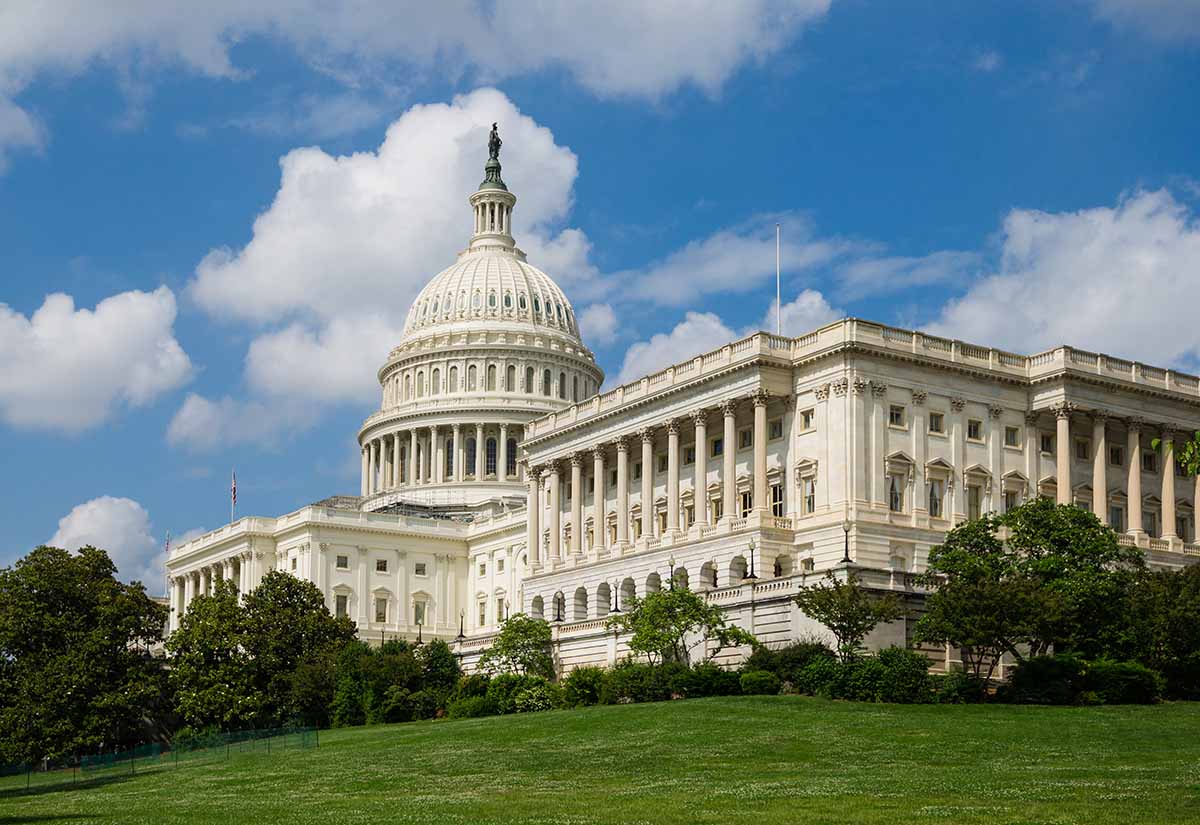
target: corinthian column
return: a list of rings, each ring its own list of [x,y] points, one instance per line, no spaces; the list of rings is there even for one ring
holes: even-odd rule
[[[1164,428],[1161,433],[1162,471],[1161,485],[1162,511],[1162,537],[1169,539],[1177,538],[1175,486],[1175,464],[1173,438],[1174,434],[1170,429]]]
[[[1073,500],[1071,481],[1070,417],[1074,406],[1066,401],[1052,409],[1057,419],[1056,442],[1056,475],[1057,503],[1061,505],[1071,504]]]
[[[370,461],[370,468],[368,476],[368,495],[372,495],[376,493],[378,489],[378,472],[379,442],[376,440],[372,440],[370,446],[371,450]]]
[[[641,433],[642,476],[641,481],[641,514],[642,534],[647,538],[654,536],[654,514],[653,483],[655,472],[653,449],[654,434],[652,429],[646,428]],[[1200,494],[1197,501],[1200,503]]]
[[[723,449],[722,497],[723,501],[722,512],[722,520],[738,517],[736,495],[736,401],[731,399],[722,403],[721,407],[724,418]]]
[[[695,439],[694,488],[693,495],[695,522],[698,527],[708,524],[706,485],[707,435],[706,425],[707,419],[707,410],[701,409],[692,413],[695,430]]]
[[[541,490],[542,486],[541,467],[531,468],[528,477],[528,503],[527,508],[528,518],[527,547],[531,566],[535,567],[541,563],[541,535],[540,520],[542,512],[542,501]]]
[[[583,519],[582,514],[582,464],[583,458],[580,453],[575,453],[570,457],[571,471],[570,483],[571,499],[571,524],[572,528],[570,544],[570,549],[573,554],[579,554],[582,550]]]
[[[667,533],[672,534],[678,533],[679,512],[679,422],[673,418],[668,424],[668,467],[667,490]]]
[[[1106,422],[1107,414],[1101,411],[1094,411],[1093,416],[1093,477],[1092,481],[1093,493],[1092,512],[1104,523],[1108,523],[1107,502],[1107,477],[1106,472],[1108,455],[1107,434]]]
[[[397,488],[401,486],[403,482],[401,448],[402,450],[402,440],[400,431],[393,434],[393,470],[391,482],[392,486]]]
[[[485,478],[485,453],[486,447],[484,441],[484,430],[482,424],[476,424],[476,443],[475,480],[481,483]]]
[[[597,445],[593,451],[593,509],[594,535],[593,550],[599,552],[607,547],[606,512],[606,488],[604,450],[603,445]]]
[[[507,481],[507,424],[501,424],[499,428],[497,473],[496,474],[498,481],[503,482]]]
[[[752,396],[754,412],[753,449],[753,508],[764,513],[769,507],[767,491],[767,412],[768,394],[763,390],[758,390]]]
[[[1128,472],[1127,491],[1129,515],[1128,532],[1138,535],[1144,533],[1143,526],[1141,476],[1141,446],[1140,439],[1142,422],[1138,419],[1129,419],[1127,451],[1128,455]]]
[[[628,543],[629,506],[628,501],[628,450],[629,444],[627,436],[621,436],[616,440],[617,452],[617,546],[623,549]]]
[[[369,457],[369,448],[364,444],[361,449],[361,468],[360,495],[364,496],[368,495],[368,479]]]
[[[550,488],[549,495],[549,559],[554,560],[562,560],[560,497],[560,478],[558,461],[550,462],[548,483]]]

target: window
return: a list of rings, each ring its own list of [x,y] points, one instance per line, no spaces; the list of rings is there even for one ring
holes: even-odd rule
[[[465,445],[466,451],[464,471],[467,474],[474,475],[476,466],[476,440],[473,438],[468,438]]]
[[[413,616],[415,624],[423,625],[425,623],[426,613],[426,603],[423,601],[416,601],[413,605]]]
[[[744,518],[748,516],[752,510],[753,505],[751,492],[747,491],[740,494],[740,502],[741,516]]]
[[[1018,495],[1017,491],[1013,490],[1006,490],[1004,493],[1004,512],[1009,512],[1015,509],[1019,506]]]
[[[785,512],[784,507],[784,493],[782,484],[775,484],[770,487],[771,505],[772,514],[777,517],[783,517]]]
[[[696,457],[696,451],[694,446],[688,446],[683,449],[683,464],[686,465],[694,464]]]
[[[1157,513],[1153,512],[1145,512],[1143,516],[1143,529],[1147,535],[1152,538],[1157,538]]]
[[[470,365],[467,370],[467,385],[466,389],[469,391],[475,391],[477,387],[477,367],[474,365]]]
[[[617,469],[614,468],[610,471],[609,476],[609,487],[614,489],[617,485]]]
[[[510,364],[506,369],[504,386],[501,388],[506,392],[516,392],[516,367]]]
[[[929,482],[929,496],[928,509],[930,517],[937,518],[942,518],[944,487],[944,482],[939,479],[934,479]]]
[[[1184,516],[1177,516],[1176,521],[1176,534],[1182,541],[1188,541],[1190,537],[1190,526],[1188,517]]]
[[[738,432],[738,449],[747,449],[751,447],[753,442],[753,434],[752,429],[747,428]]]
[[[336,568],[341,570],[345,570],[349,568],[348,556],[344,555],[336,555]]]
[[[1087,461],[1090,457],[1090,442],[1085,439],[1077,439],[1075,443],[1075,456],[1078,461]]]
[[[815,425],[815,409],[808,409],[801,412],[801,428],[806,431],[814,429]]]
[[[458,370],[457,366],[452,366],[449,371],[449,384],[448,391],[454,393],[458,391]]]
[[[903,477],[898,474],[892,474],[888,476],[889,482],[889,509],[894,512],[903,512],[904,501],[903,496],[904,481]]]
[[[548,397],[552,395],[552,378],[550,369],[543,370],[542,395]]]
[[[445,446],[444,453],[445,457],[444,464],[444,474],[447,479],[451,479],[454,474],[454,453],[455,455],[454,439],[452,437],[445,439]]]
[[[440,369],[435,368],[432,372],[431,377],[431,394],[436,395],[440,393],[441,374]]]
[[[423,577],[427,575],[427,566],[425,562],[416,562],[414,566],[414,575]]]
[[[783,437],[783,419],[776,419],[768,422],[768,436],[769,440],[775,440]]]
[[[664,453],[658,456],[658,472],[663,473],[667,472],[669,465],[668,455]]]
[[[503,600],[497,599],[496,604],[496,622],[501,623],[505,621],[504,610],[504,604]]]
[[[636,462],[633,466],[633,480],[639,480],[642,475],[642,462]]]
[[[967,423],[967,440],[983,442],[982,429],[982,420],[970,419]]]
[[[527,367],[525,373],[525,392],[531,395],[534,391],[534,371],[532,367]]]
[[[338,594],[335,598],[335,615],[338,617],[344,617],[348,615],[348,596],[343,594]]]
[[[815,478],[804,478],[803,485],[804,511],[804,515],[812,515],[815,511],[815,495],[816,485]]]
[[[1121,446],[1111,446],[1109,449],[1109,462],[1114,466],[1123,466],[1124,462],[1124,448]]]
[[[1006,426],[1004,435],[1005,441],[1005,446],[1015,448],[1020,446],[1020,432],[1018,427],[1012,426]]]
[[[503,573],[505,568],[505,563],[504,559],[498,559],[496,562],[496,573]]]
[[[1157,454],[1149,451],[1144,451],[1142,454],[1142,471],[1150,473],[1157,473]]]
[[[980,486],[976,485],[971,485],[966,488],[967,496],[967,515],[969,520],[976,520],[980,518],[982,514],[982,490]]]
[[[377,559],[375,566],[376,572],[385,573],[388,571],[388,561],[385,559]]]
[[[889,426],[898,427],[905,427],[905,407],[898,405],[891,405],[889,409]]]
[[[478,577],[482,578],[486,576],[486,563],[481,561],[478,565]]]
[[[297,570],[297,559],[293,556],[290,560],[290,568],[293,572]]]
[[[383,597],[377,597],[375,600],[375,622],[380,623],[385,623],[387,620],[387,599]]]
[[[479,626],[485,626],[487,622],[486,617],[486,602],[481,601],[478,605],[478,622]]]
[[[929,417],[929,432],[934,433],[945,433],[944,422],[944,414],[940,412],[930,412]]]
[[[723,510],[723,501],[719,498],[715,498],[710,501],[710,506],[711,522],[715,524],[720,520]]]
[[[495,438],[489,438],[486,442],[486,458],[485,475],[495,475],[497,471],[497,443]]]
[[[723,455],[723,438],[719,437],[711,440],[710,445],[710,453],[711,457],[718,457]]]
[[[566,376],[565,372],[560,372],[559,377],[558,394],[560,399],[566,399],[567,395],[566,390]]]
[[[496,382],[497,370],[495,365],[487,365],[486,380],[486,389],[489,391],[495,391],[496,387]]]
[[[687,505],[684,509],[684,528],[692,526],[695,522],[695,509],[694,505]]]
[[[506,451],[506,474],[511,477],[517,475],[517,443],[515,439],[508,439]]]
[[[1054,447],[1054,436],[1043,433],[1040,437],[1040,451],[1045,454],[1053,453]]]

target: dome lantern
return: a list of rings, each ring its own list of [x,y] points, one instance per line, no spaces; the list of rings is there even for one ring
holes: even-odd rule
[[[501,177],[501,165],[499,161],[499,153],[502,142],[498,134],[498,125],[494,122],[489,138],[489,158],[485,166],[485,178],[478,189],[470,198],[474,216],[474,230],[469,248],[491,247],[516,248],[511,232],[511,213],[517,199],[507,188]]]

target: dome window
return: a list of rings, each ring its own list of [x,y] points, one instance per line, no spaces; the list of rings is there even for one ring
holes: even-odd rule
[[[506,292],[504,296],[504,308],[509,311],[512,307],[512,297],[511,293]]]
[[[480,296],[478,292],[475,292],[472,298],[472,309],[479,309],[481,305],[481,300]]]
[[[541,314],[541,307],[539,298],[535,295],[533,299],[533,308],[535,313],[539,315]]]
[[[561,305],[556,302],[555,307],[559,323],[562,324],[564,321],[564,319]]]
[[[432,309],[432,313],[435,317],[437,315],[439,307],[439,301],[435,298],[433,304]]]
[[[523,293],[521,293],[518,298],[519,309],[524,312],[527,308],[527,304],[526,295]]]
[[[465,292],[460,292],[459,300],[458,305],[459,310],[464,310],[466,307],[466,301],[467,301]]]
[[[488,298],[488,305],[490,309],[494,309],[497,305],[497,301],[495,293],[491,291]]]

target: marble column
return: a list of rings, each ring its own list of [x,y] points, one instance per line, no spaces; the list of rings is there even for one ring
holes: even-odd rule
[[[461,483],[464,479],[464,466],[465,446],[463,441],[461,424],[453,424],[454,472],[454,481]]]
[[[571,529],[570,550],[572,554],[578,554],[582,552],[583,540],[583,525],[582,508],[583,502],[582,479],[582,467],[583,457],[581,453],[574,453],[570,459],[571,470],[570,485],[571,507]]]
[[[185,613],[190,606],[195,594],[195,584],[193,574],[190,572],[183,575],[183,581],[184,593],[183,604],[180,613]]]
[[[753,451],[753,508],[761,512],[768,512],[770,504],[768,497],[767,472],[767,405],[769,396],[765,390],[758,390],[752,396],[754,412]]]
[[[692,413],[695,431],[695,454],[693,490],[693,498],[696,526],[703,526],[708,524],[706,481],[707,449],[707,410],[701,409]]]
[[[442,483],[445,479],[445,445],[441,434],[440,427],[434,426],[431,430],[432,437],[436,444],[433,475],[436,483]]]
[[[654,435],[652,429],[646,428],[641,433],[642,476],[641,481],[641,513],[642,535],[647,538],[652,537],[655,532],[654,526],[655,522],[654,515],[653,483],[655,471],[653,447]]]
[[[380,438],[381,456],[381,462],[382,470],[380,487],[381,491],[386,491],[392,487],[392,472],[393,468],[391,459],[392,455],[391,445],[389,436],[384,436]]]
[[[668,466],[667,489],[667,533],[672,534],[677,533],[679,528],[679,511],[680,507],[679,490],[679,421],[673,418],[667,425],[668,435]]]
[[[627,436],[621,436],[616,440],[617,452],[617,542],[618,548],[624,548],[629,542],[628,530],[629,520],[628,489],[628,454],[629,442]]]
[[[562,560],[560,497],[560,475],[558,462],[552,462],[549,466],[549,476],[548,480],[549,488],[549,550],[548,555],[551,561]]]
[[[364,444],[361,449],[361,468],[360,495],[364,496],[368,495],[368,479],[369,457],[369,448]]]
[[[1174,446],[1173,442],[1174,434],[1170,429],[1164,428],[1161,433],[1160,438],[1162,458],[1161,462],[1162,536],[1168,540],[1177,538],[1175,485],[1175,467]]]
[[[606,475],[604,455],[604,449],[602,445],[597,445],[593,451],[593,514],[594,532],[593,551],[599,552],[607,548],[608,543],[606,519]]]
[[[497,471],[496,474],[498,481],[503,482],[507,481],[507,461],[508,457],[507,450],[507,424],[501,424],[499,428]]]
[[[1140,441],[1142,422],[1138,419],[1129,419],[1128,424],[1127,448],[1128,468],[1127,494],[1128,502],[1128,532],[1138,535],[1144,533],[1143,524],[1141,476],[1141,445]]]
[[[1092,507],[1094,515],[1104,523],[1108,523],[1107,496],[1107,466],[1108,456],[1107,433],[1107,414],[1101,411],[1092,412],[1093,426],[1092,445],[1093,453],[1093,475],[1092,482],[1093,494]]]
[[[722,403],[721,407],[724,419],[723,444],[722,503],[722,519],[730,519],[738,517],[736,478],[736,401],[731,399]]]
[[[540,519],[542,512],[542,489],[541,467],[531,468],[528,477],[528,501],[527,510],[528,514],[527,541],[528,557],[531,567],[535,567],[541,563],[541,536]]]
[[[393,434],[393,472],[392,487],[398,488],[403,484],[402,465],[402,440],[400,431]]]
[[[410,440],[408,460],[407,464],[408,476],[408,486],[415,486],[417,479],[417,468],[418,438],[416,429],[410,430]]]
[[[370,468],[368,476],[368,495],[374,495],[377,491],[377,472],[379,445],[377,440],[372,440],[370,444],[371,455],[370,456]]]
[[[1057,423],[1055,451],[1056,455],[1056,477],[1057,503],[1061,505],[1073,503],[1073,494],[1071,486],[1071,463],[1072,459],[1070,425],[1070,418],[1073,407],[1070,403],[1065,402],[1053,408]]]
[[[482,424],[476,424],[476,433],[475,478],[476,482],[482,482],[485,477],[485,453],[486,447],[484,441],[484,429]]]

